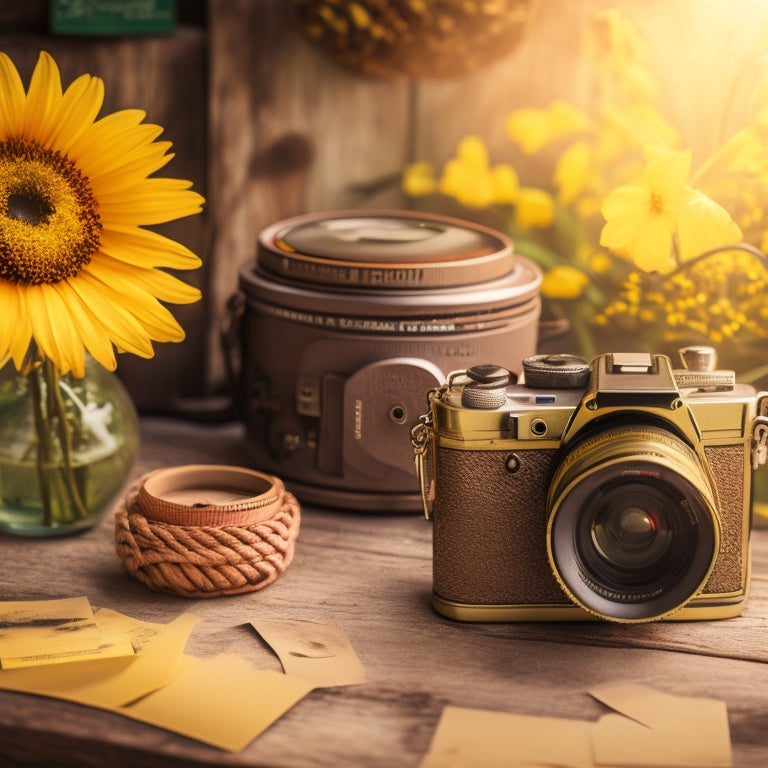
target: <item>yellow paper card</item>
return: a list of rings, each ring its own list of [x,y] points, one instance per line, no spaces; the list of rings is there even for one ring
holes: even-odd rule
[[[61,698],[93,706],[111,708],[129,703],[165,685],[173,678],[192,628],[199,619],[191,614],[183,614],[168,624],[154,624],[133,619],[103,609],[95,614],[109,632],[118,633],[129,642],[136,644],[137,653],[129,657],[72,662],[40,667],[0,670],[0,688]]]
[[[258,620],[250,623],[278,656],[285,673],[303,678],[313,683],[315,687],[330,687],[357,684],[365,681],[365,672],[342,627],[338,622],[314,620]]]
[[[233,752],[239,751],[312,690],[312,685],[306,681],[269,670],[258,670],[240,656],[226,652],[206,662],[191,663],[187,672],[163,688],[120,710],[122,714]]]
[[[103,659],[133,655],[134,649],[124,638],[105,632],[97,623],[87,597],[79,597],[54,600],[32,601],[0,601],[0,668],[8,669],[65,663],[99,658]]]
[[[445,706],[428,752],[418,768],[528,768],[534,766],[557,766],[561,768],[594,768],[591,753],[590,722],[576,720],[539,717],[492,711]]]
[[[598,687],[590,691],[591,695],[627,717],[607,714],[594,725],[593,740],[596,762],[601,765],[630,767],[728,768],[733,764],[726,704],[722,701],[706,698],[681,697],[659,692],[639,685],[620,683]]]

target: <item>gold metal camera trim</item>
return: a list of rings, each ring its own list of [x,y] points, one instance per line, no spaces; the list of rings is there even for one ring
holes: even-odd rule
[[[447,600],[433,592],[431,599],[434,609],[441,615],[447,618],[464,622],[478,623],[525,622],[605,622],[610,621],[587,611],[572,603],[554,604],[550,603],[509,605],[466,604]],[[742,592],[717,595],[700,594],[693,597],[681,608],[672,613],[646,623],[657,621],[717,620],[737,617],[741,615],[748,593],[746,589]],[[610,623],[630,623],[612,617]]]

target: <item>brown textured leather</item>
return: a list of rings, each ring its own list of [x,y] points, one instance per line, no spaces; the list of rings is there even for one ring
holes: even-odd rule
[[[464,451],[440,447],[437,452],[437,482],[434,509],[433,556],[433,586],[436,593],[447,600],[476,605],[511,604],[570,603],[552,575],[546,552],[546,498],[555,454],[555,450],[515,450],[521,466],[516,473],[507,472],[505,462],[510,451]]]
[[[744,559],[748,552],[748,542],[745,538],[744,529],[745,516],[749,516],[749,510],[745,504],[748,499],[745,490],[745,447],[741,445],[705,446],[705,456],[715,478],[716,493],[721,523],[721,534],[720,547],[715,565],[703,592],[709,594],[736,592],[745,589],[744,576]]]

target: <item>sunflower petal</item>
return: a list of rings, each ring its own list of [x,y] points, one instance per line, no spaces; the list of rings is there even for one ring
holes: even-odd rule
[[[142,267],[163,267],[175,269],[193,269],[199,267],[202,263],[199,257],[183,245],[158,233],[135,226],[110,223],[104,226],[101,235],[100,251],[112,258]]]
[[[92,314],[103,325],[111,340],[119,349],[146,358],[152,357],[154,353],[150,338],[145,329],[131,313],[124,308],[124,303],[114,296],[112,291],[105,290],[104,284],[82,271],[77,278],[70,279],[69,284]]]
[[[35,285],[26,287],[25,296],[27,307],[27,313],[31,324],[32,334],[38,349],[43,357],[51,359],[58,370],[62,373],[66,373],[71,369],[70,354],[63,354],[57,343],[54,330],[55,325],[50,315],[51,311],[56,315],[58,306],[53,306],[47,302],[43,286]]]
[[[76,291],[74,291],[68,281],[61,281],[56,286],[69,311],[72,322],[77,329],[83,344],[91,356],[107,370],[115,370],[116,362],[113,346],[108,333],[101,322],[93,315],[83,303]]]
[[[90,178],[91,186],[96,197],[98,198],[109,193],[113,194],[136,186],[169,163],[174,157],[174,153],[168,153],[168,149],[172,146],[171,142],[156,142],[146,147],[140,148],[125,158],[125,163],[108,174]]]
[[[59,70],[53,58],[47,52],[41,51],[30,81],[27,97],[23,128],[23,135],[44,145],[49,130],[52,126],[49,118],[58,107],[62,94]]]
[[[102,292],[107,296],[113,293],[113,301],[122,302],[122,307],[129,307],[130,314],[139,321],[153,341],[164,342],[177,342],[183,340],[186,335],[168,310],[152,295],[144,291],[133,282],[130,275],[126,280],[125,276],[109,270],[104,270],[92,263],[83,269],[82,274],[87,274],[102,284]]]
[[[161,270],[152,268],[146,269],[105,257],[88,265],[86,269],[105,283],[113,287],[123,294],[123,288],[128,286],[135,287],[143,293],[148,294],[161,301],[177,304],[185,304],[197,302],[201,297],[200,290]]]
[[[67,360],[68,368],[72,370],[75,376],[82,377],[85,373],[85,350],[82,337],[73,321],[69,302],[65,301],[58,289],[58,284],[41,284],[40,292],[46,307],[52,331],[53,340],[60,357]],[[60,366],[61,373],[66,371],[65,366]]]
[[[83,155],[94,158],[96,162],[93,169],[88,169],[87,176],[95,175],[90,171],[100,169],[98,149],[104,147],[109,148],[113,152],[122,147],[127,151],[145,141],[142,123],[146,116],[146,112],[139,109],[125,109],[107,115],[94,122],[71,146],[68,154],[73,161],[80,163]],[[162,130],[158,132],[146,132],[146,134],[156,137]],[[132,142],[128,145],[128,136]]]
[[[138,148],[152,143],[164,131],[161,127],[151,124],[137,124],[134,119],[142,112],[136,110],[126,110],[119,113],[114,113],[93,123],[70,150],[69,155],[90,179],[109,173],[122,165],[126,156]],[[120,119],[109,119],[116,116],[124,116]]]
[[[154,178],[145,181],[133,190],[126,190],[118,194],[108,194],[99,198],[99,212],[105,225],[116,223],[143,225],[156,225],[201,212],[204,198],[190,189],[191,182],[176,179]]]
[[[54,148],[63,153],[67,153],[70,147],[88,128],[96,118],[103,104],[104,92],[104,87],[102,79],[83,74],[71,84],[64,93],[56,113],[50,118],[51,130],[45,144],[50,148]]]
[[[0,355],[5,360],[13,358],[17,368],[19,370],[31,342],[31,330],[26,316],[25,303],[17,284],[0,279],[0,304],[3,308],[3,321],[0,325]]]
[[[8,56],[0,51],[0,140],[6,137],[20,134],[22,129],[26,96],[23,84],[17,70]]]

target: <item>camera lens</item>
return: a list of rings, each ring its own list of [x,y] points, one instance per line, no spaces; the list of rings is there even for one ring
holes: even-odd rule
[[[701,590],[715,562],[719,536],[718,517],[707,470],[693,450],[673,434],[656,426],[622,426],[600,430],[575,445],[557,468],[551,487],[547,545],[555,575],[571,598],[583,608],[606,619],[628,622],[653,620],[674,612]]]
[[[422,507],[409,436],[411,423],[424,409],[426,393],[445,382],[447,373],[459,368],[477,373],[479,408],[497,408],[505,402],[505,389],[523,358],[535,352],[539,325],[541,272],[534,262],[516,253],[509,236],[479,224],[423,212],[377,209],[313,212],[274,223],[258,233],[257,258],[242,265],[238,281],[244,299],[232,317],[236,391],[247,434],[247,447],[253,464],[282,478],[302,501],[337,508],[383,512],[416,511]],[[490,359],[504,368],[486,366]]]
[[[623,569],[646,568],[656,563],[668,549],[671,539],[671,529],[663,505],[664,500],[656,490],[632,486],[621,486],[605,499],[591,526],[591,536],[595,551],[608,563]]]

